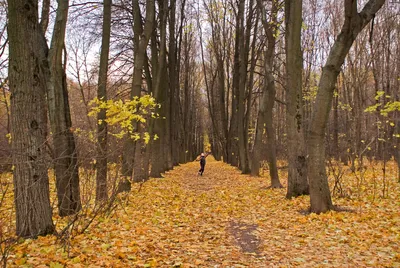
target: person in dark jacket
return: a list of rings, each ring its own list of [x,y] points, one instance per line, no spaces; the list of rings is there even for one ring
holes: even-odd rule
[[[204,153],[201,153],[200,158],[200,168],[198,174],[202,176],[203,174],[206,162],[206,158],[205,160],[206,157]]]

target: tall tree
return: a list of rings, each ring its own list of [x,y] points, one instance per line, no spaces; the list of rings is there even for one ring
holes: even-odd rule
[[[176,0],[170,0],[169,17],[169,37],[168,60],[169,87],[170,89],[169,100],[170,104],[169,109],[169,116],[167,124],[170,132],[170,138],[169,145],[172,156],[172,161],[173,165],[178,165],[184,148],[183,146],[179,146],[182,139],[179,132],[181,128],[182,120],[180,113],[181,105],[179,96],[180,92],[179,83],[178,50],[178,46],[176,32]],[[186,0],[183,0],[181,4],[181,26],[182,24],[183,16]],[[183,27],[182,26],[178,28],[179,35]]]
[[[98,154],[96,164],[97,173],[96,174],[96,201],[106,200],[108,196],[107,191],[107,132],[106,113],[106,109],[101,109],[97,116],[98,122],[97,136],[98,140]],[[100,61],[98,83],[98,87],[97,96],[99,100],[107,101],[107,89],[108,67],[108,62],[110,42],[111,26],[111,8],[112,0],[104,0],[103,7],[103,22],[102,41],[100,57]]]
[[[254,8],[254,1],[250,0],[249,3],[246,26],[244,22],[244,17],[245,1],[240,1],[239,3],[240,25],[241,36],[244,36],[240,40],[239,47],[240,45],[239,66],[239,81],[238,116],[238,132],[239,152],[240,168],[242,173],[246,174],[250,173],[250,169],[248,155],[248,140],[247,136],[248,130],[245,115],[246,101],[245,97],[246,93],[246,87],[250,45],[250,38],[253,18]],[[248,94],[249,101],[251,99],[251,94]],[[247,107],[248,111],[251,107]],[[252,90],[249,87],[248,90]]]
[[[197,111],[191,107],[195,107],[194,88],[192,86],[195,69],[193,61],[194,45],[195,41],[194,38],[194,34],[193,30],[189,31],[185,31],[182,42],[182,61],[181,63],[184,70],[182,73],[183,94],[182,105],[183,110],[182,115],[183,123],[183,127],[181,131],[185,131],[189,130],[189,135],[186,135],[183,137],[184,141],[184,162],[191,161],[195,158],[194,157],[198,151],[196,151],[195,138],[196,133],[195,130],[195,117],[194,115]],[[202,35],[200,31],[200,44],[203,66],[205,69],[203,47],[201,42],[202,38]],[[206,90],[208,86],[206,73],[204,70],[205,80],[205,84]]]
[[[80,198],[79,179],[77,157],[75,139],[72,130],[72,126],[69,103],[65,67],[66,69],[65,43],[65,33],[68,15],[69,0],[57,0],[58,4],[54,28],[48,57],[50,72],[50,76],[47,93],[50,123],[53,135],[54,159],[58,205],[60,217],[70,215],[80,210],[81,206]]]
[[[159,138],[151,142],[151,168],[150,177],[161,177],[161,173],[165,171],[167,166],[167,154],[169,154],[166,144],[168,138],[166,134],[167,130],[166,118],[169,118],[169,110],[168,87],[162,84],[162,79],[167,79],[166,58],[166,33],[168,1],[167,0],[163,0],[159,2],[159,17],[160,39],[157,43],[156,38],[157,32],[153,31],[153,37],[151,45],[152,49],[152,58],[153,62],[152,66],[153,74],[153,80],[151,84],[153,85],[152,92],[156,99],[156,102],[160,104],[159,113],[161,118],[153,120],[151,124],[153,129],[150,134],[156,134]],[[157,45],[159,42],[159,48]]]
[[[271,188],[281,188],[282,186],[279,179],[277,166],[275,133],[273,125],[273,108],[275,101],[276,90],[275,87],[275,80],[273,74],[273,68],[276,42],[277,18],[278,7],[276,1],[273,1],[271,9],[271,20],[267,22],[265,9],[261,0],[257,0],[257,5],[260,10],[263,25],[267,41],[266,40],[267,46],[264,57],[264,76],[262,97],[258,113],[255,142],[254,144],[255,152],[253,152],[253,159],[252,164],[254,167],[254,171],[253,175],[258,175],[260,156],[257,150],[262,143],[262,136],[264,132],[264,125],[267,136],[268,151],[267,160],[269,165],[271,180]]]
[[[147,59],[147,55],[146,51],[148,46],[151,35],[154,29],[155,19],[155,0],[146,0],[146,13],[143,26],[139,2],[138,0],[132,0],[133,10],[134,54],[134,66],[132,80],[131,98],[139,97],[141,96],[142,82],[142,78],[145,62]],[[139,181],[148,180],[148,167],[146,164],[146,148],[143,139],[140,139],[135,142],[129,137],[125,147],[124,155],[123,170],[125,176],[132,176],[134,173],[134,180]],[[140,133],[142,127],[139,122],[132,122],[134,125],[134,131]],[[125,181],[126,190],[130,189],[130,185],[129,181]]]
[[[48,234],[54,232],[54,226],[52,220],[52,212],[49,197],[49,183],[47,171],[46,149],[45,149],[47,129],[46,98],[46,74],[43,70],[43,65],[47,65],[47,59],[42,47],[46,43],[38,21],[38,1],[22,0],[15,0],[8,3],[9,70],[9,83],[11,94],[11,128],[14,171],[14,197],[16,213],[16,232],[18,236],[31,237]]]
[[[236,13],[236,22],[235,35],[234,48],[233,67],[232,90],[231,117],[229,129],[227,147],[228,145],[228,152],[229,150],[227,162],[234,166],[239,166],[240,161],[239,156],[239,139],[238,134],[239,128],[238,124],[243,124],[243,121],[239,122],[239,110],[240,102],[239,98],[240,90],[241,48],[244,47],[240,44],[243,42],[244,34],[243,26],[244,14],[244,0],[239,0],[238,5],[238,9]]]
[[[302,78],[303,60],[301,48],[302,9],[302,0],[293,1],[285,0],[285,26],[286,31],[285,35],[286,63],[287,74],[286,83],[286,93],[287,131],[288,171],[288,184],[286,197],[289,198],[310,193],[309,192],[307,173],[305,143],[304,137],[303,110]]]
[[[361,12],[357,11],[358,0],[344,0],[344,10],[345,20],[340,32],[335,41],[330,51],[322,72],[318,87],[318,91],[312,113],[310,125],[308,131],[307,149],[309,157],[308,162],[308,173],[310,185],[310,194],[311,212],[320,213],[333,209],[333,205],[329,188],[325,166],[325,148],[324,143],[325,131],[334,93],[335,84],[342,65],[353,43],[357,36],[361,31],[370,21],[384,4],[386,0],[369,0],[365,5]]]

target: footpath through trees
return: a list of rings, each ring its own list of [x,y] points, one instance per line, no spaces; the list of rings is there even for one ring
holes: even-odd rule
[[[142,184],[134,184],[131,192],[123,196],[116,202],[118,206],[109,217],[99,217],[84,233],[73,238],[67,248],[61,246],[55,236],[40,237],[35,240],[27,240],[15,246],[11,253],[8,263],[10,267],[19,265],[61,267],[56,265],[65,265],[69,267],[93,266],[132,267],[235,267],[243,266],[256,267],[276,267],[281,266],[312,267],[320,265],[335,266],[347,265],[351,267],[370,266],[381,266],[396,267],[400,265],[400,218],[398,212],[398,200],[395,195],[400,191],[399,184],[393,182],[391,193],[386,199],[364,200],[346,198],[334,200],[336,204],[352,208],[353,212],[329,212],[321,215],[301,213],[309,207],[309,195],[290,200],[285,199],[286,189],[268,189],[270,180],[264,177],[256,178],[241,174],[238,169],[208,157],[203,176],[197,176],[199,162],[192,162],[178,167],[167,173],[160,179],[152,179]],[[280,169],[282,179],[287,176],[285,169]],[[282,181],[286,188],[286,180]]]

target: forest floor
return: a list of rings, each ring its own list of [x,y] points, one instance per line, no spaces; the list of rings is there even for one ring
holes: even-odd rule
[[[289,200],[285,199],[286,189],[268,189],[269,182],[267,177],[255,178],[240,174],[240,170],[208,157],[204,176],[197,176],[198,161],[182,165],[169,172],[161,179],[152,179],[142,184],[133,185],[132,191],[117,201],[118,205],[108,217],[97,217],[85,232],[63,242],[52,235],[35,239],[22,240],[11,249],[7,266],[34,267],[308,267],[400,267],[400,184],[396,182],[394,167],[390,167],[393,173],[388,172],[385,185],[389,186],[386,197],[382,198],[382,178],[375,176],[373,180],[366,175],[356,194],[357,180],[345,174],[343,187],[347,198],[334,198],[334,203],[352,211],[342,212],[331,212],[320,215],[303,213],[309,208],[309,196]],[[282,183],[286,185],[286,170],[281,168]],[[62,225],[62,220],[56,218],[57,229]]]

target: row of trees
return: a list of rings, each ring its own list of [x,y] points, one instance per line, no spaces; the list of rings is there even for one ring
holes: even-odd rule
[[[207,58],[203,57],[204,73],[212,122],[212,150],[217,159],[221,157],[227,162],[240,168],[242,172],[259,175],[260,160],[266,159],[269,166],[272,188],[281,187],[276,165],[277,139],[286,142],[286,155],[289,167],[287,198],[310,193],[311,199],[311,211],[318,213],[333,209],[327,178],[325,162],[326,147],[331,156],[338,157],[343,150],[351,158],[353,166],[356,157],[363,157],[362,141],[366,144],[376,135],[376,144],[381,144],[385,134],[386,157],[398,155],[398,138],[394,126],[398,126],[398,119],[390,116],[391,127],[377,126],[364,136],[362,130],[364,118],[373,119],[382,115],[364,115],[363,110],[373,104],[367,98],[374,98],[381,85],[370,78],[374,72],[369,65],[369,61],[382,62],[379,57],[370,58],[366,51],[360,52],[360,41],[351,49],[358,36],[368,36],[367,31],[361,32],[372,20],[369,47],[372,51],[378,48],[372,40],[383,38],[372,31],[373,24],[384,24],[386,19],[397,21],[391,25],[393,31],[398,31],[398,20],[387,5],[383,16],[374,17],[386,1],[369,1],[362,5],[356,1],[335,2],[331,0],[319,5],[316,1],[306,1],[304,13],[302,1],[238,1],[238,5],[232,5],[232,1],[203,1],[206,15],[210,28],[207,50]],[[392,109],[386,107],[393,116],[398,108],[398,80],[399,70],[397,69],[384,79],[390,86],[383,92],[391,97]],[[351,74],[353,81],[360,81],[359,75],[366,75],[365,80],[354,86],[348,79]],[[380,152],[369,147],[370,155],[382,159]],[[376,84],[372,92],[367,91],[366,81]],[[333,99],[334,103],[333,123],[329,120]],[[347,123],[351,126],[347,130],[339,126],[339,122]],[[390,43],[390,48],[398,51],[398,39],[395,47]],[[385,32],[375,27],[375,31],[386,36]],[[276,102],[281,103],[283,107],[273,108]],[[265,141],[267,150],[260,150]],[[377,98],[377,104],[384,106],[381,100]],[[339,121],[339,114],[346,119]],[[281,126],[281,121],[286,122],[286,126]],[[274,125],[274,114],[278,121]],[[362,91],[361,86],[365,86],[366,90]]]
[[[282,187],[278,175],[277,156],[289,159],[288,198],[311,193],[311,211],[319,213],[333,209],[325,167],[325,155],[352,161],[366,154],[381,159],[398,156],[399,134],[398,108],[399,58],[390,56],[399,51],[399,20],[391,5],[382,0],[370,0],[364,6],[353,0],[319,2],[315,1],[205,0],[198,2],[187,0],[106,0],[102,3],[58,0],[55,14],[51,12],[53,1],[42,0],[39,18],[39,1],[15,0],[1,6],[8,18],[8,87],[2,84],[4,107],[10,125],[18,235],[35,236],[53,232],[49,195],[48,168],[55,169],[59,215],[64,216],[73,214],[80,210],[79,166],[96,168],[96,203],[101,204],[110,198],[109,162],[121,163],[123,177],[116,191],[129,191],[132,181],[144,181],[150,177],[157,177],[174,166],[194,159],[204,148],[204,140],[208,137],[214,157],[236,166],[244,173],[259,175],[261,161],[268,160],[272,188]],[[11,92],[11,108],[7,99]],[[384,10],[374,17],[383,5]],[[370,31],[362,31],[369,24]],[[368,106],[370,113],[363,112]]]
[[[190,21],[185,17],[186,1],[113,1],[109,0],[102,3],[102,14],[90,14],[97,24],[99,15],[101,19],[101,52],[96,75],[87,70],[90,56],[84,51],[74,51],[75,61],[71,69],[76,81],[67,80],[68,52],[65,39],[68,14],[72,6],[79,6],[75,14],[77,21],[71,22],[82,27],[87,27],[88,19],[82,20],[78,15],[93,7],[93,3],[58,1],[55,18],[50,17],[51,1],[43,1],[40,19],[38,1],[19,0],[8,4],[9,74],[9,88],[11,95],[11,151],[14,168],[14,181],[17,222],[17,234],[24,237],[43,235],[54,231],[49,195],[48,168],[54,167],[55,172],[59,215],[66,216],[78,212],[81,207],[79,184],[79,166],[86,163],[84,158],[78,161],[76,143],[92,149],[92,159],[96,169],[96,202],[100,204],[109,198],[110,189],[107,184],[107,164],[122,157],[122,172],[125,178],[118,187],[118,191],[129,191],[131,181],[144,181],[151,177],[160,177],[162,173],[176,165],[193,159],[203,148],[203,123],[198,119],[205,116],[201,108],[200,85],[194,53],[196,42],[194,32],[188,29]],[[97,120],[87,117],[81,128],[72,124],[68,93],[68,82],[70,87],[69,94],[75,89],[81,93],[85,113],[97,114]],[[91,107],[89,99],[95,97],[91,89],[91,85],[97,76],[97,107]],[[74,133],[84,133],[98,138],[91,140],[94,146],[84,144],[85,134],[74,138]],[[126,71],[128,63],[133,73],[128,80],[121,70],[111,69],[118,66]],[[119,148],[110,148],[109,131],[116,133],[122,129],[117,138],[110,138]],[[125,48],[110,56],[110,48]],[[47,31],[48,22],[53,20],[54,26],[51,31]],[[46,40],[46,33],[51,33],[50,48]],[[74,103],[72,116],[77,117],[75,108],[80,104]],[[120,79],[110,76],[110,70],[119,75]],[[50,120],[51,134],[47,128],[47,116]],[[118,106],[117,98],[124,100],[122,106]],[[107,101],[112,93],[119,96]],[[154,100],[158,104],[154,111]],[[49,158],[53,166],[47,165]],[[154,99],[144,97],[150,94]],[[81,55],[88,57],[82,61]],[[128,124],[127,131],[122,128]]]

